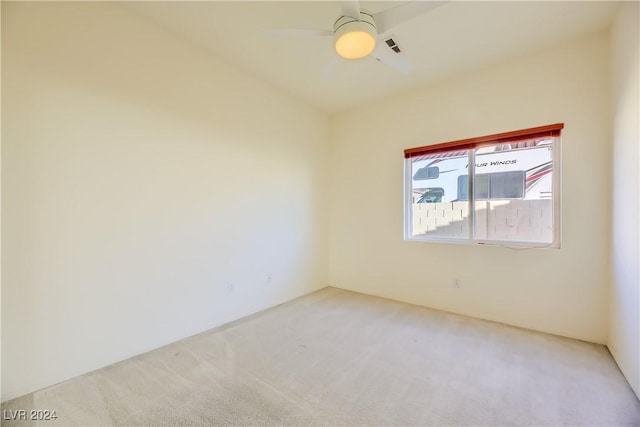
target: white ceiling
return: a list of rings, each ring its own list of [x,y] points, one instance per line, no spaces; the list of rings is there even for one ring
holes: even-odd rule
[[[509,2],[451,1],[411,20],[394,29],[391,33],[402,50],[401,57],[412,65],[411,73],[403,74],[370,57],[360,60],[343,60],[333,51],[332,38],[310,37],[278,38],[264,34],[267,28],[306,28],[331,29],[341,10],[339,1],[244,1],[156,2],[120,2],[131,11],[210,51],[227,62],[242,68],[329,113],[345,110],[391,94],[406,91],[452,74],[462,73],[515,56],[546,47],[568,39],[607,28],[613,19],[618,3],[606,1],[513,1]],[[362,1],[360,5],[374,13],[404,2],[382,1]]]

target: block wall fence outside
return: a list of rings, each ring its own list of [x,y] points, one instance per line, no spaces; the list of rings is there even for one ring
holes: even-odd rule
[[[543,200],[475,201],[476,229],[476,239],[486,239],[512,241],[551,242],[553,238],[553,200]],[[413,235],[423,234],[435,237],[451,237],[468,238],[469,231],[468,202],[433,203],[412,203],[412,211]]]

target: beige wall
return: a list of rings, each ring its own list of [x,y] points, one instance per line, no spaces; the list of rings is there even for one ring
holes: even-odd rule
[[[3,401],[188,336],[328,285],[327,203],[328,141],[327,117],[212,57],[209,53],[180,40],[115,5],[103,3],[2,3],[2,230],[2,397]]]
[[[639,25],[639,3],[630,2],[622,5],[614,22],[611,35],[613,151],[613,186],[612,281],[610,296],[609,338],[608,347],[637,395],[640,397],[640,230],[638,223],[640,211],[640,136],[639,126],[640,114],[639,101],[640,95],[639,76],[640,72],[639,43],[640,34]]]
[[[2,338],[1,340],[2,333],[1,329],[2,321],[2,250],[1,240],[0,242],[0,401],[2,401],[1,390],[2,366]],[[2,159],[2,139],[0,134],[0,241],[2,234]],[[1,106],[2,102],[0,102],[0,129],[2,129],[2,110]],[[2,8],[0,3],[0,22],[2,22]],[[0,70],[2,70],[2,64],[1,53],[0,56]],[[0,101],[2,98],[2,92],[1,88],[2,86],[0,83]],[[0,30],[0,47],[2,43],[2,36]]]
[[[335,117],[332,123],[332,189],[330,263],[330,283],[334,286],[600,343],[607,341],[608,287],[610,248],[610,144],[607,34],[594,35],[466,75],[460,76]],[[403,241],[403,149],[418,146],[550,124],[565,122],[562,140],[562,249],[513,250],[505,248]],[[460,279],[461,288],[453,288],[454,279]]]

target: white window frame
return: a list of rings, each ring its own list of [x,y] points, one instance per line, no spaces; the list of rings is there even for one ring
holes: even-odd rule
[[[477,144],[472,148],[468,148],[468,162],[469,168],[468,173],[469,185],[468,183],[469,229],[468,238],[433,236],[424,235],[414,236],[413,234],[412,163],[412,158],[404,158],[404,194],[403,201],[404,223],[404,237],[405,241],[432,243],[440,243],[497,246],[517,248],[548,248],[559,249],[561,245],[562,230],[561,179],[561,137],[559,134],[552,137],[552,153],[553,171],[552,175],[553,207],[553,242],[545,243],[526,241],[479,239],[475,238],[476,211],[471,207],[475,206],[475,195],[473,178],[475,174],[475,151],[484,146],[495,145],[496,141],[489,141]],[[447,151],[444,147],[441,151]],[[480,138],[491,138],[488,136]]]

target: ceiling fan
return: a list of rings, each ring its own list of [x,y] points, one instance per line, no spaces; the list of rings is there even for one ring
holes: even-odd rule
[[[341,57],[350,60],[360,59],[370,56],[405,74],[411,70],[411,66],[398,55],[400,51],[394,42],[385,40],[390,31],[399,25],[419,15],[427,12],[447,2],[445,1],[431,1],[419,0],[409,1],[379,12],[373,13],[361,8],[359,0],[346,0],[341,2],[341,13],[334,23],[333,30],[313,29],[269,29],[267,33],[277,36],[291,37],[310,36],[333,37],[335,50]]]

